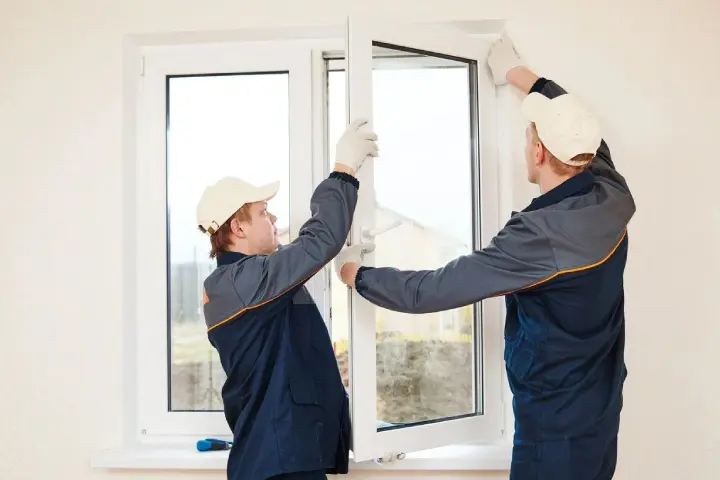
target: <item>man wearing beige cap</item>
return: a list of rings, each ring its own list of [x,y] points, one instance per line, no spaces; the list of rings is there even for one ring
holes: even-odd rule
[[[335,170],[315,189],[310,202],[311,218],[302,226],[296,239],[288,245],[279,246],[274,215],[268,211],[267,203],[278,191],[278,183],[258,187],[236,178],[225,178],[205,190],[196,209],[199,229],[210,236],[211,256],[217,258],[218,266],[204,283],[204,312],[210,342],[217,350],[227,378],[222,390],[225,417],[234,436],[227,467],[227,480],[317,480],[326,478],[326,473],[347,473],[350,441],[348,400],[323,318],[303,284],[340,253],[349,232],[357,200],[359,182],[354,176],[366,159],[377,155],[376,135],[361,131],[364,122],[354,122],[337,143]],[[358,245],[340,254],[361,257],[364,246]]]
[[[497,84],[510,83],[527,95],[521,108],[528,121],[525,151],[528,180],[539,186],[541,193],[522,212],[516,212],[486,248],[456,259],[438,270],[415,271],[362,267],[360,257],[338,259],[335,266],[344,282],[369,301],[384,308],[409,313],[425,313],[462,307],[495,296],[506,296],[505,350],[506,370],[514,398],[515,433],[510,478],[514,480],[607,480],[614,476],[623,385],[626,375],[624,360],[624,305],[623,276],[628,248],[626,228],[635,211],[634,201],[624,178],[615,169],[608,146],[602,139],[598,121],[579,99],[526,68],[508,38],[501,39],[492,47],[488,62]]]

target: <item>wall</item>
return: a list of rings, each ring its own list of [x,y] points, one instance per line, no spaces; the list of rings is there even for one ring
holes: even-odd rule
[[[0,406],[0,479],[74,478],[121,479],[222,478],[218,475],[160,473],[114,474],[88,469],[91,451],[120,444],[122,436],[121,289],[121,58],[123,33],[226,29],[248,26],[321,23],[343,19],[345,3],[330,0],[276,1],[64,0],[0,0],[0,205],[2,209],[1,265]],[[618,479],[720,479],[720,390],[717,379],[720,298],[716,273],[720,268],[720,216],[714,206],[720,165],[717,156],[720,97],[717,93],[720,3],[715,0],[611,0],[605,4],[572,0],[444,0],[367,0],[362,8],[395,16],[412,14],[416,19],[510,18],[509,30],[531,64],[587,99],[603,118],[610,145],[637,198],[638,214],[631,227],[631,253],[627,273],[628,378]],[[517,171],[518,189],[513,198],[518,207],[532,195]],[[477,474],[453,478],[504,478]]]

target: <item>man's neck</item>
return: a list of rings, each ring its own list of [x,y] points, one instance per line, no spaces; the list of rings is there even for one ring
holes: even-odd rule
[[[235,244],[228,246],[227,251],[232,252],[240,253],[246,255],[251,255],[250,249],[248,248],[247,244]]]
[[[244,244],[235,244],[228,247],[227,250],[231,252],[235,252],[240,253],[246,255],[253,255],[268,254],[271,252],[261,251],[254,251],[249,248],[247,244],[243,243]]]
[[[560,176],[554,175],[547,178],[542,179],[539,183],[540,191],[542,195],[552,190],[571,178],[573,176]]]

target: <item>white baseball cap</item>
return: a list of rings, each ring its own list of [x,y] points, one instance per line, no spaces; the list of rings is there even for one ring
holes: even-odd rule
[[[257,186],[235,177],[225,177],[205,189],[197,205],[197,219],[198,227],[205,233],[212,235],[238,210],[245,204],[270,200],[277,194],[279,187],[279,182]]]
[[[595,154],[601,143],[602,138],[599,123],[594,115],[575,97],[570,94],[564,94],[551,99],[537,92],[532,92],[524,100],[522,106],[523,115],[530,121],[535,124],[539,139],[556,158],[567,165],[580,166],[588,162],[579,162],[570,160],[580,154]]]

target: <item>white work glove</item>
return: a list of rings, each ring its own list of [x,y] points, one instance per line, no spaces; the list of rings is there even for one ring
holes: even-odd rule
[[[488,64],[492,72],[495,84],[498,85],[503,85],[508,83],[506,77],[507,73],[513,68],[526,65],[517,52],[511,39],[504,34],[491,46],[488,58]]]
[[[343,248],[339,254],[335,258],[334,265],[337,276],[344,282],[341,273],[342,266],[347,263],[355,263],[361,266],[365,254],[373,252],[375,249],[375,243],[362,243]]]
[[[357,120],[350,125],[337,143],[335,161],[346,166],[351,169],[354,173],[358,171],[368,157],[378,157],[377,135],[369,131],[360,131],[361,127],[368,123],[364,120]]]

